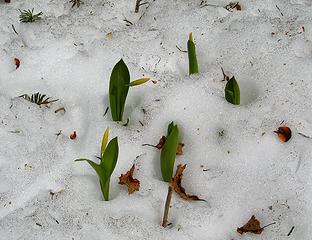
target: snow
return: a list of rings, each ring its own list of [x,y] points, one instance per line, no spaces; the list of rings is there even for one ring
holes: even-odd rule
[[[301,135],[312,136],[311,84],[312,46],[312,2],[308,0],[257,0],[241,1],[242,11],[230,12],[221,7],[200,7],[200,1],[171,0],[149,0],[148,4],[141,6],[139,13],[134,13],[135,1],[107,1],[87,0],[78,8],[72,8],[68,1],[44,0],[25,1],[13,0],[9,3],[0,2],[0,147],[0,239],[182,239],[209,239],[213,240],[236,239],[294,239],[309,240],[312,233],[311,211],[312,185],[311,140]],[[176,158],[176,164],[187,163],[183,184],[187,192],[196,194],[208,202],[186,202],[174,194],[169,215],[171,226],[165,229],[160,226],[168,185],[161,180],[160,167],[160,151],[141,144],[146,143],[156,144],[172,120],[179,125],[185,154]],[[103,116],[108,103],[108,84],[111,70],[121,57],[129,67],[132,80],[145,76],[159,81],[156,85],[150,83],[130,89],[124,116],[130,118],[129,126],[125,127],[112,121],[110,114]],[[108,126],[112,137],[118,136],[120,150],[119,159],[111,180],[110,202],[103,201],[96,174],[86,163],[75,163],[74,159],[84,157],[92,159],[99,153],[102,136]],[[241,106],[235,106],[225,102],[221,65],[229,75],[235,75],[241,89]],[[197,49],[200,74],[188,76],[187,54],[177,50],[176,45],[185,51],[189,32],[193,32]],[[124,186],[118,185],[118,177],[129,169],[134,162],[136,166],[134,177],[141,181],[140,191],[129,196]],[[235,228],[243,226],[254,213],[263,226],[273,222],[277,224],[267,227],[260,236],[251,234],[239,235]],[[24,93],[31,94],[39,91],[59,100],[48,108],[41,107],[16,97]],[[19,9],[32,9],[36,12],[43,11],[43,20],[33,23],[19,23]],[[289,142],[283,144],[273,132],[283,123],[292,129],[293,135]],[[213,0],[206,3],[224,6],[229,2]],[[21,59],[21,66],[15,70],[14,57]],[[70,140],[69,136],[73,131],[77,131],[77,140]],[[63,106],[67,112],[53,112]],[[134,24],[126,27],[125,18]],[[18,35],[13,32],[11,24],[15,25]],[[286,237],[293,225],[294,231]]]

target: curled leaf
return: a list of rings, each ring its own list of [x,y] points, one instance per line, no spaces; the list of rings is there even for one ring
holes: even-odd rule
[[[202,201],[206,201],[202,199],[201,199],[195,195],[190,195],[186,194],[185,190],[182,186],[181,184],[183,175],[183,171],[185,170],[186,166],[186,164],[184,165],[179,164],[177,167],[176,173],[174,177],[172,178],[171,185],[176,193],[182,198],[186,200]]]
[[[189,39],[187,43],[188,54],[189,64],[189,75],[194,74],[199,72],[198,68],[198,64],[196,54],[196,48],[193,39],[192,33],[189,34]]]
[[[261,228],[259,220],[256,219],[254,215],[253,215],[245,225],[239,228],[237,228],[237,232],[241,234],[249,232],[252,233],[257,234],[261,234],[263,230],[263,228]]]
[[[168,135],[166,140],[162,148],[161,153],[160,160],[161,170],[162,176],[164,181],[169,182],[170,182],[171,179],[173,174],[173,169],[177,150],[179,142],[179,131],[177,126],[176,124],[175,126],[173,122],[168,126]]]
[[[131,194],[136,191],[139,191],[140,185],[140,181],[138,179],[134,179],[133,176],[133,174],[135,167],[134,163],[133,165],[129,171],[128,170],[126,174],[121,174],[121,176],[119,178],[119,184],[124,185],[126,185],[128,188],[128,193]]]
[[[137,86],[145,83],[149,81],[151,79],[149,78],[140,78],[142,79],[138,79],[133,81],[128,84],[128,86],[133,87],[133,86]]]
[[[109,132],[109,128],[107,128],[104,133],[102,141],[101,150],[101,155],[103,154],[106,148],[108,142]]]
[[[16,64],[16,69],[18,69],[20,65],[20,60],[18,58],[14,58],[15,66]]]
[[[239,105],[240,103],[240,91],[239,86],[234,76],[227,82],[225,89],[225,97],[228,102],[233,104],[235,105]]]
[[[279,127],[277,131],[274,131],[277,135],[279,137],[280,141],[285,142],[289,141],[289,139],[290,139],[292,135],[291,130],[289,127],[283,126],[281,127]]]

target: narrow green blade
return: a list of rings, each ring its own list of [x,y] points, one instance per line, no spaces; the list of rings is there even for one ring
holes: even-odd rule
[[[189,75],[194,74],[199,72],[198,67],[197,59],[196,54],[196,49],[195,45],[193,41],[192,33],[190,33],[188,42],[187,43],[188,54],[189,64]]]
[[[110,106],[112,117],[114,121],[122,121],[126,98],[128,93],[130,80],[130,74],[128,69],[126,65],[122,59],[114,66],[110,77],[109,92],[109,96]]]
[[[234,76],[227,82],[225,89],[225,97],[228,102],[233,104],[235,105],[239,105],[240,103],[240,91],[239,86]]]
[[[175,159],[178,146],[179,142],[179,131],[177,125],[175,125],[171,127],[170,133],[167,137],[167,138],[161,152],[160,160],[161,164],[161,170],[162,176],[164,181],[169,182],[170,182],[172,177]]]

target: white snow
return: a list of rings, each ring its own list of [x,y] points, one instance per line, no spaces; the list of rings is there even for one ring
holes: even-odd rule
[[[134,13],[135,0],[128,1],[116,0],[112,1],[84,0],[80,7],[71,9],[70,1],[50,0],[36,0],[32,1],[12,0],[10,4],[0,1],[0,239],[46,239],[95,239],[208,239],[212,240],[251,239],[274,240],[286,239],[309,240],[312,234],[312,185],[311,140],[298,133],[312,137],[312,82],[312,2],[308,0],[241,0],[242,11],[229,12],[223,8],[229,2],[221,0],[205,1],[222,7],[200,7],[200,1],[172,0],[147,0],[148,4],[141,6],[139,13]],[[161,136],[165,134],[169,121],[175,121],[179,126],[185,154],[176,158],[176,164],[187,163],[183,185],[189,193],[196,194],[208,202],[186,202],[174,193],[169,216],[171,226],[165,229],[160,226],[163,213],[168,184],[161,180],[159,150],[141,145],[145,143],[156,144]],[[125,127],[112,121],[110,113],[103,117],[108,101],[108,84],[111,70],[121,57],[129,67],[132,80],[145,76],[159,81],[156,85],[150,83],[130,89],[125,110],[125,118],[130,118],[129,126]],[[75,163],[74,159],[84,157],[96,160],[104,131],[109,126],[111,137],[118,136],[120,151],[118,162],[112,177],[110,202],[103,201],[96,173],[85,163]],[[241,89],[241,106],[235,106],[225,102],[221,65],[229,75],[235,75]],[[185,51],[189,32],[193,32],[196,43],[200,74],[188,76],[188,55],[178,50],[176,45]],[[128,170],[134,162],[137,168],[133,176],[141,181],[141,190],[129,196],[124,186],[118,185],[118,176]],[[244,225],[253,214],[261,221],[262,226],[276,221],[260,235],[247,234],[239,235],[235,228]],[[15,97],[25,93],[31,94],[39,91],[59,101],[46,108]],[[43,12],[43,19],[33,23],[19,23],[19,9],[32,9]],[[288,143],[282,143],[273,132],[283,123],[290,127],[294,134]],[[20,58],[21,66],[15,70],[14,57]],[[70,140],[69,136],[73,131],[77,131],[77,140]],[[63,106],[67,112],[53,112]],[[125,18],[134,24],[126,27]],[[12,23],[20,35],[14,34]],[[293,225],[294,231],[286,237]]]

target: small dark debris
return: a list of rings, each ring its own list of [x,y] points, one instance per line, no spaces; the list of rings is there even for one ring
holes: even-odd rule
[[[288,236],[290,236],[292,233],[295,227],[293,225],[292,227],[287,235]]]
[[[36,223],[36,225],[42,227],[42,225],[40,223]]]
[[[103,117],[106,116],[107,113],[109,109],[109,107],[107,107],[103,115]]]

